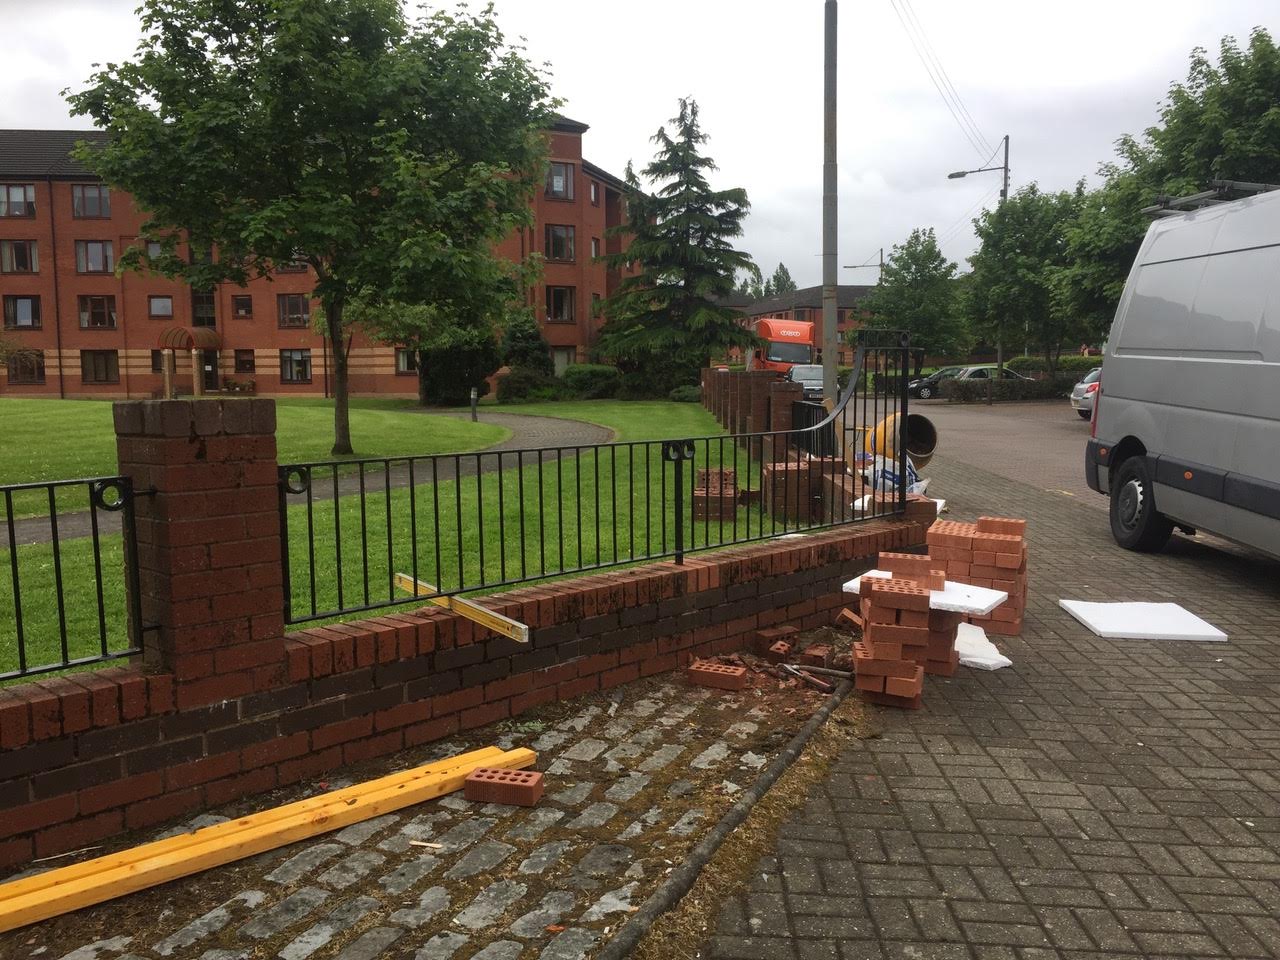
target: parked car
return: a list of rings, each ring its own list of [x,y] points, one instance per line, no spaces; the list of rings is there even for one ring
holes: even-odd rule
[[[803,390],[803,398],[807,400],[823,400],[824,377],[822,365],[810,364],[794,364],[787,373],[786,379],[792,382],[801,383]]]
[[[1087,420],[1091,418],[1096,394],[1098,389],[1102,368],[1096,367],[1089,371],[1073,388],[1070,395],[1070,401],[1072,406],[1081,418]]]
[[[1095,394],[1092,434],[1085,451],[1086,480],[1091,488],[1110,497],[1111,533],[1123,548],[1146,551],[1160,550],[1175,528],[1203,529],[1280,558],[1280,286],[1280,190],[1161,217],[1150,225],[1127,280],[1105,350],[1104,375]]]
[[[949,366],[940,368],[928,376],[910,380],[908,386],[908,393],[910,397],[921,399],[929,399],[939,395],[942,382],[957,375],[964,368],[957,366]]]
[[[1030,379],[1007,367],[999,368],[995,364],[966,367],[962,369],[955,375],[955,379],[960,380],[995,379],[998,369],[1000,373],[999,379],[1012,380],[1025,380]]]

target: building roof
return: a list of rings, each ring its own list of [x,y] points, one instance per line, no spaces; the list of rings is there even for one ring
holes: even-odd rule
[[[583,171],[604,182],[611,188],[621,192],[629,192],[633,189],[623,179],[611,174],[600,167],[588,161],[584,158],[582,162]]]
[[[105,142],[108,136],[105,132],[96,130],[54,130],[0,129],[0,178],[15,177],[65,178],[94,177],[95,175],[69,155],[76,143],[83,140],[95,143]]]
[[[742,308],[750,317],[765,316],[797,308],[818,309],[822,307],[822,286],[814,286],[755,301]],[[875,287],[871,285],[842,285],[837,285],[837,308],[842,309],[857,308]]]
[[[589,125],[580,121],[574,120],[559,114],[554,114],[552,129],[560,132],[583,133],[589,129]]]

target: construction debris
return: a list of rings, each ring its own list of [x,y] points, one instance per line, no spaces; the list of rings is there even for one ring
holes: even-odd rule
[[[982,628],[970,623],[963,623],[958,627],[955,648],[961,665],[991,671],[1012,665],[1012,661],[1001,653],[995,645],[987,637]]]
[[[1027,547],[1025,539],[1026,520],[982,516],[975,524],[956,521],[936,521],[927,532],[928,553],[932,559],[944,563],[948,580],[1006,592],[1009,599],[986,616],[971,618],[971,622],[983,627],[986,632],[1004,635],[1018,635],[1021,631],[1027,596]]]
[[[746,686],[747,671],[745,667],[725,664],[702,660],[695,660],[688,668],[687,675],[690,682],[702,686],[733,691],[741,690]]]
[[[490,767],[481,767],[470,772],[465,779],[464,792],[466,799],[478,803],[491,803],[530,807],[535,806],[544,793],[544,778],[541,772],[525,770],[512,770]]]
[[[293,843],[462,789],[467,775],[478,767],[525,769],[536,763],[536,755],[528,749],[503,750],[487,747],[388,776],[90,860],[0,885],[0,933]]]
[[[1165,640],[1187,640],[1205,642],[1225,642],[1228,638],[1227,634],[1177,604],[1171,603],[1107,603],[1060,599],[1060,606],[1100,637],[1122,639]]]

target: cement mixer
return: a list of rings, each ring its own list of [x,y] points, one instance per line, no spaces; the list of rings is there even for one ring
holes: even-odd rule
[[[915,469],[919,470],[929,463],[935,451],[937,443],[937,430],[928,418],[911,412],[906,419],[906,451]],[[883,420],[872,430],[867,433],[864,443],[865,452],[874,456],[878,455],[890,460],[896,460],[898,456],[897,444],[899,436],[898,422],[900,414],[894,414]]]

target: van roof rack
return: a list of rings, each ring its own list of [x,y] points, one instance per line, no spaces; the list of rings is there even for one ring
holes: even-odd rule
[[[1154,205],[1143,208],[1141,212],[1154,218],[1172,216],[1209,206],[1230,202],[1261,193],[1280,190],[1280,184],[1272,184],[1225,180],[1210,180],[1211,189],[1184,197],[1158,196]]]

